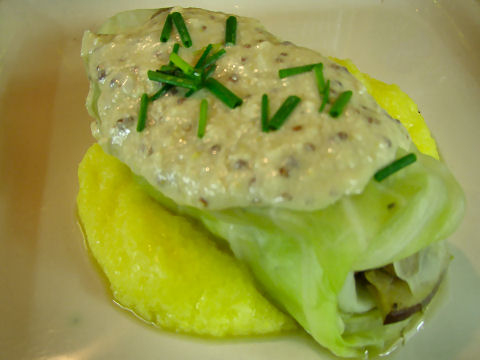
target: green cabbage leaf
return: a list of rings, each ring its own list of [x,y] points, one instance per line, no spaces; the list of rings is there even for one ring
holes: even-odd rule
[[[309,212],[268,207],[234,208],[217,211],[179,206],[163,196],[143,180],[146,190],[160,202],[176,212],[196,218],[213,233],[228,243],[236,257],[246,262],[264,291],[272,300],[290,314],[321,344],[341,356],[361,356],[366,352],[380,352],[394,343],[409,323],[418,319],[418,315],[393,324],[383,325],[382,315],[369,296],[353,289],[352,273],[383,267],[394,263],[400,278],[404,279],[415,292],[421,291],[423,284],[436,281],[448,262],[443,261],[445,252],[438,250],[420,251],[447,238],[459,224],[464,210],[464,198],[461,188],[443,163],[428,156],[417,153],[418,161],[381,182],[371,180],[361,194],[346,196],[328,208]],[[343,305],[349,302],[347,292],[350,292],[351,306]]]

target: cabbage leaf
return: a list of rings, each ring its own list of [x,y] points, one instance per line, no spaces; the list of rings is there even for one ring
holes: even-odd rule
[[[414,317],[395,324],[383,325],[381,312],[375,308],[359,315],[344,313],[339,306],[339,295],[350,273],[377,268],[402,260],[437,242],[444,240],[456,229],[463,215],[464,199],[461,188],[443,163],[428,156],[417,153],[418,161],[391,176],[382,182],[370,181],[361,194],[346,196],[328,208],[309,212],[267,207],[235,208],[215,211],[181,206],[160,194],[155,188],[142,180],[145,188],[153,197],[172,210],[198,219],[214,234],[227,241],[236,257],[246,262],[265,291],[276,303],[290,314],[321,344],[341,356],[360,356],[366,352],[377,352],[394,342],[402,330]],[[410,283],[421,283],[421,273]],[[425,272],[428,278],[434,270]]]

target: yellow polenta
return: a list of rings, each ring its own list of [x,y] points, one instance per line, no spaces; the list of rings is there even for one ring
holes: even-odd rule
[[[219,249],[211,235],[184,217],[174,215],[150,198],[135,181],[128,167],[113,157],[108,155],[96,144],[89,149],[79,167],[80,190],[77,200],[79,217],[84,229],[89,248],[110,282],[113,295],[120,304],[132,310],[142,318],[164,328],[182,332],[216,336],[262,334],[295,328],[294,321],[282,313],[265,299],[256,289],[252,277],[231,255]]]
[[[80,188],[77,200],[79,217],[85,232],[89,248],[108,279],[115,299],[122,305],[132,310],[142,318],[163,328],[181,332],[214,336],[249,335],[273,333],[295,328],[295,322],[276,308],[257,290],[253,279],[246,269],[227,252],[219,249],[213,237],[202,228],[186,218],[172,214],[149,197],[135,181],[128,167],[116,159],[104,153],[99,145],[93,145],[87,152],[79,167],[79,178]],[[436,146],[414,102],[395,85],[388,85],[359,72],[351,62],[337,60],[364,83],[370,93],[391,116],[400,120],[407,128],[419,150],[438,159]]]
[[[360,72],[350,60],[333,59],[337,62],[344,66],[358,79],[364,84],[368,92],[373,96],[380,106],[384,109],[394,118],[398,119],[407,129],[411,136],[414,143],[421,152],[429,155],[437,159],[439,158],[436,144],[430,133],[430,132],[414,101],[395,84],[387,84],[373,78],[366,74]]]

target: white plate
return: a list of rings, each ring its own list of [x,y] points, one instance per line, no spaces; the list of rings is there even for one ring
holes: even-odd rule
[[[86,149],[93,141],[89,131],[90,118],[83,107],[88,85],[79,53],[82,30],[95,28],[110,15],[125,9],[162,7],[173,4],[162,1],[24,1],[2,0],[0,7],[0,359],[7,359],[261,359],[330,359],[329,355],[305,336],[213,341],[171,334],[147,326],[113,304],[104,281],[88,258],[75,217],[76,167]],[[212,1],[183,2],[182,6],[194,6],[258,17],[274,35],[337,57],[349,57],[363,70],[384,81],[397,83],[415,99],[438,141],[443,155],[465,190],[468,202],[466,217],[461,227],[451,238],[455,255],[451,268],[449,285],[443,303],[418,335],[393,355],[393,359],[474,359],[480,357],[480,224],[480,163],[479,158],[480,112],[480,3],[476,0],[457,2],[427,1],[320,1],[294,0],[271,3],[256,1]]]

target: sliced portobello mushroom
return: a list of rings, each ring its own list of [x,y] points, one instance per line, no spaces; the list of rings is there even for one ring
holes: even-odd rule
[[[429,303],[437,291],[443,278],[443,275],[439,277],[438,281],[433,284],[425,297],[425,291],[418,295],[413,294],[407,283],[396,275],[392,265],[387,266],[379,269],[369,270],[356,275],[364,278],[366,282],[366,287],[375,299],[383,318],[383,325],[390,324],[404,320],[416,313],[423,310]]]

